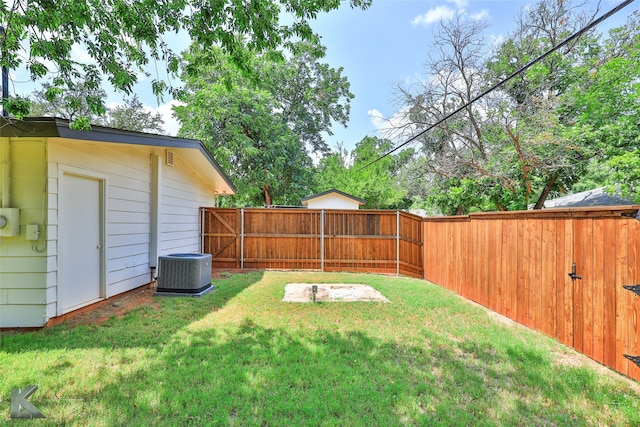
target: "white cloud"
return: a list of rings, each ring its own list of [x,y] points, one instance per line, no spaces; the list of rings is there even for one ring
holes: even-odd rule
[[[383,127],[384,127],[385,123],[386,123],[383,115],[379,110],[375,109],[371,110],[370,109],[367,113],[369,117],[371,122],[377,130]]]
[[[412,20],[412,25],[417,26],[426,26],[433,23],[443,20],[448,20],[453,18],[455,14],[455,10],[452,9],[447,6],[438,6],[429,10],[425,14],[419,15]]]
[[[479,21],[485,19],[489,19],[492,17],[491,16],[488,10],[484,9],[483,10],[479,12],[474,14],[470,14],[471,19],[475,21]]]
[[[471,13],[465,8],[469,5],[469,0],[446,0],[447,2],[455,5],[455,9],[446,5],[442,5],[431,8],[424,14],[416,16],[411,22],[413,26],[426,26],[440,21],[452,19],[457,13],[461,15],[466,15],[471,19],[477,21],[492,18],[488,10],[484,9],[476,13]]]
[[[161,105],[157,108],[152,110],[157,113],[161,114],[164,122],[163,127],[167,135],[176,136],[180,128],[180,123],[173,117],[172,106],[186,105],[178,100],[173,100],[169,102]]]
[[[422,83],[424,79],[424,72],[421,72],[417,71],[403,77],[401,84],[402,87],[407,88],[411,88]]]
[[[89,54],[87,50],[77,43],[72,46],[71,54],[71,58],[76,61],[83,63],[91,64],[95,64],[96,60]]]

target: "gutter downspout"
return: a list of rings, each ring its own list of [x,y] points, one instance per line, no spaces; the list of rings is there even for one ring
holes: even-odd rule
[[[162,195],[162,157],[153,153],[151,156],[151,175],[150,232],[150,240],[149,265],[153,274],[158,265],[158,258],[160,255],[161,218],[160,206]]]

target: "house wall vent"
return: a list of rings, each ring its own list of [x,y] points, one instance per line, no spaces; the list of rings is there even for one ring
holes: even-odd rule
[[[196,294],[201,293],[207,290],[211,287],[211,254],[173,254],[158,257],[158,282],[157,293]]]
[[[175,165],[174,164],[174,153],[172,150],[168,149],[166,151],[165,161],[166,159],[166,165],[171,166]]]

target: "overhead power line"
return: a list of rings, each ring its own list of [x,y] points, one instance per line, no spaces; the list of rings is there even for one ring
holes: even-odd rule
[[[530,61],[520,68],[499,82],[493,85],[466,103],[417,134],[413,136],[406,141],[357,170],[357,172],[363,170],[390,155],[418,138],[447,120],[501,86],[527,69],[569,43],[587,32],[625,7],[634,2],[634,0],[626,0],[603,15],[590,23],[544,53],[538,57]]]

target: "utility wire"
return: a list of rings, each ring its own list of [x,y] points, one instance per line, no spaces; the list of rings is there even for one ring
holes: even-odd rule
[[[447,120],[504,84],[521,73],[525,70],[548,56],[575,39],[579,37],[633,2],[635,0],[626,0],[599,18],[593,21],[578,31],[544,53],[538,57],[530,61],[520,68],[499,82],[485,90],[465,104],[461,106],[441,119],[439,121],[413,136],[406,141],[367,164],[356,171],[357,172],[361,171],[390,155],[406,145],[412,142],[429,131]]]

